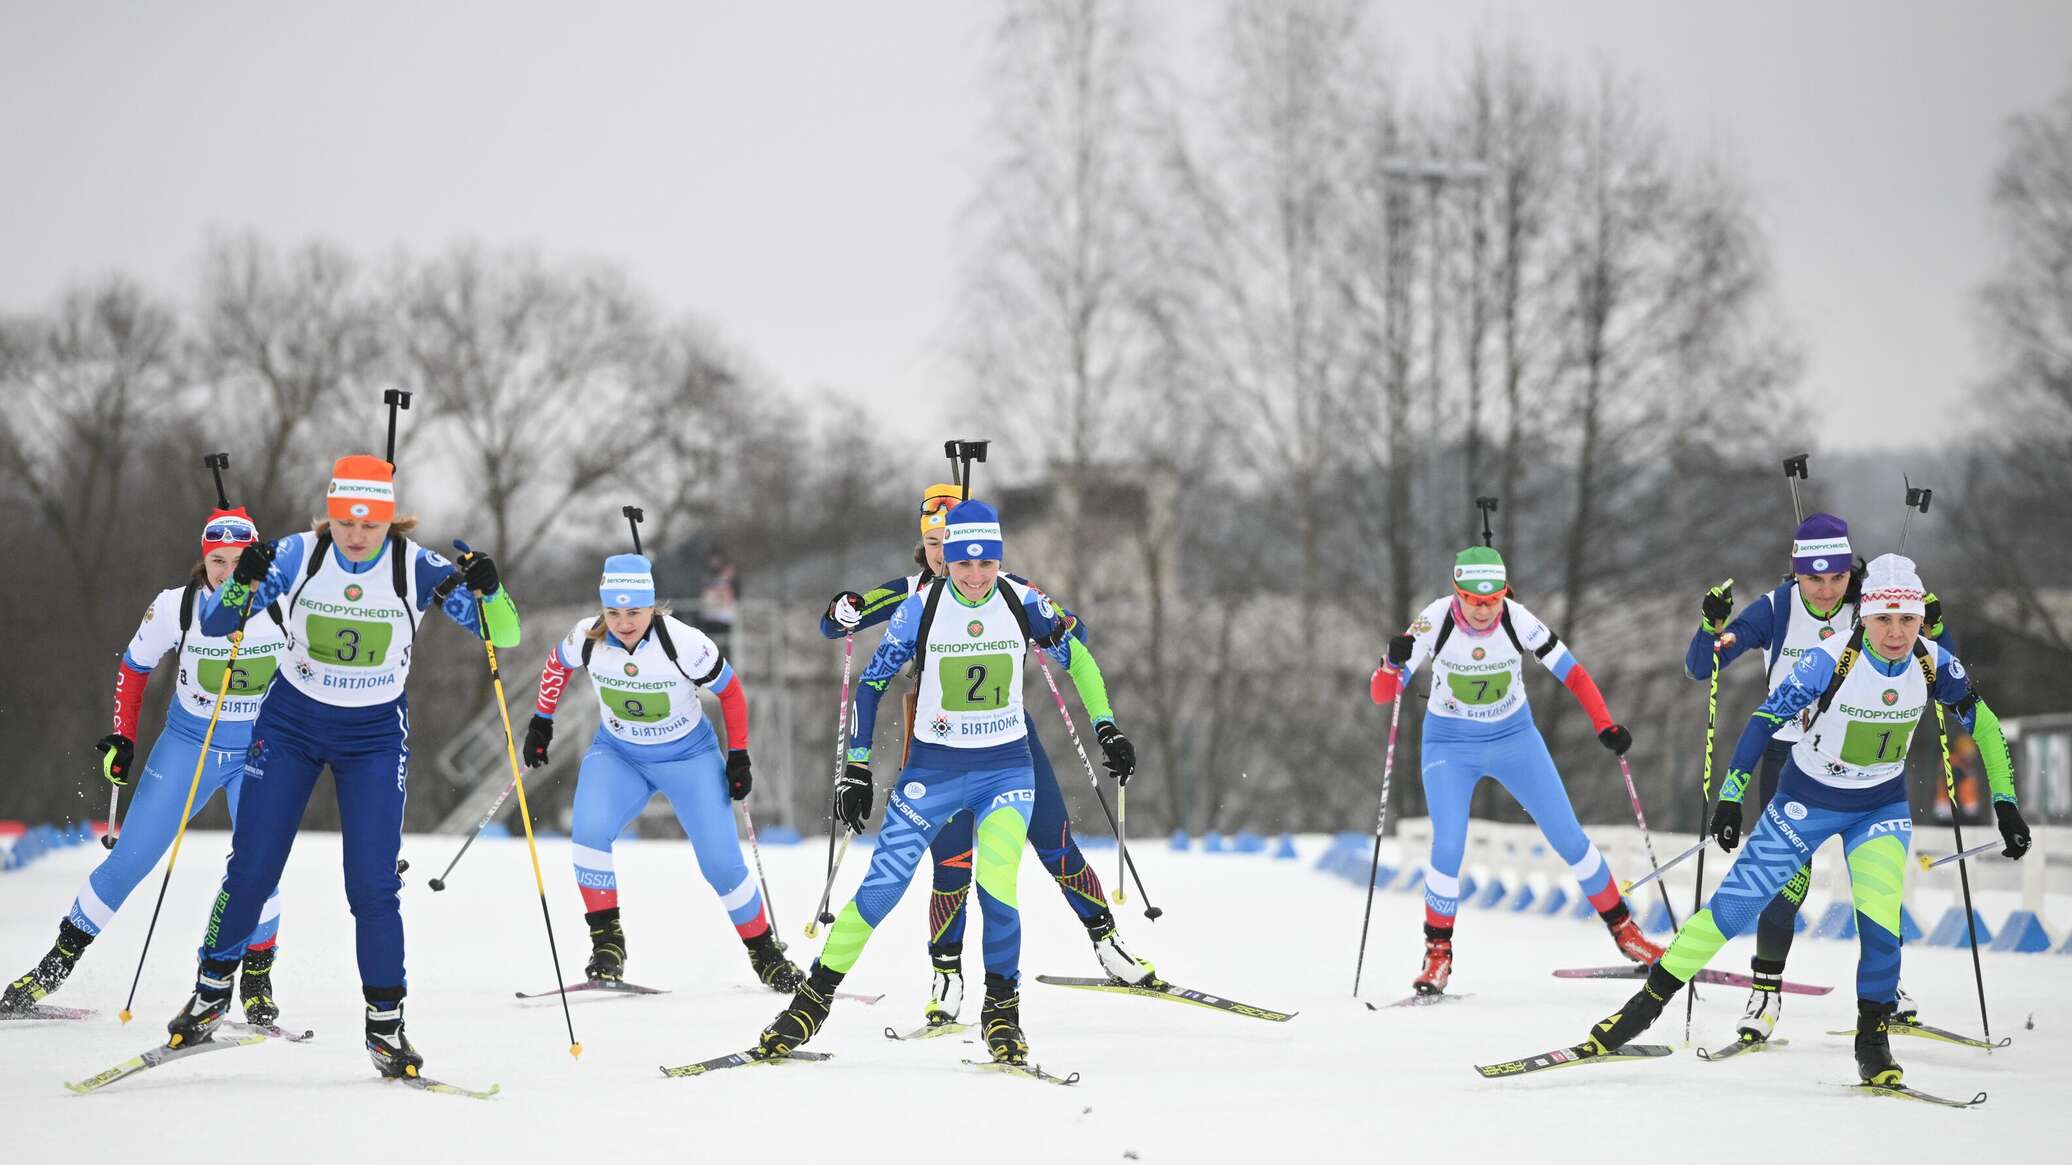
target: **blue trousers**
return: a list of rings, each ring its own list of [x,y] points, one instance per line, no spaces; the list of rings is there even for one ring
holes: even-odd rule
[[[1808,860],[1760,913],[1757,924],[1757,943],[1754,958],[1781,962],[1786,959],[1796,933],[1796,920],[1810,886],[1811,868],[1809,852]],[[1764,750],[1758,776],[1759,803],[1767,805],[1777,792],[1781,774],[1791,755],[1792,743],[1773,740]]]
[[[1031,753],[1035,795],[1028,830],[1028,841],[1082,923],[1105,919],[1107,911],[1102,883],[1074,840],[1070,819],[1053,767],[1034,732],[1027,737]],[[930,951],[962,946],[966,915],[964,909],[973,878],[973,814],[961,811],[944,824],[930,845],[933,875],[929,923]]]
[[[1439,928],[1451,927],[1458,910],[1459,874],[1464,855],[1471,800],[1475,787],[1485,777],[1493,778],[1520,803],[1576,878],[1586,896],[1602,912],[1620,901],[1607,864],[1581,827],[1547,747],[1527,714],[1519,714],[1502,723],[1491,736],[1489,727],[1452,728],[1426,718],[1421,774],[1434,835],[1426,880],[1427,924]]]
[[[820,959],[829,969],[846,973],[854,964],[871,933],[898,902],[928,846],[947,820],[964,811],[978,819],[975,870],[981,909],[985,924],[984,959],[986,971],[1018,981],[1021,934],[1017,902],[1016,880],[1035,794],[1030,766],[974,770],[947,770],[908,766],[888,793],[882,828],[870,865],[853,901],[842,909]]]
[[[647,746],[624,744],[601,728],[583,758],[575,796],[571,838],[576,879],[588,912],[618,906],[618,887],[612,850],[613,841],[658,791],[668,800],[693,847],[701,874],[717,895],[741,938],[750,939],[767,932],[769,924],[757,883],[743,858],[734,823],[723,760],[709,723],[682,744]]]
[[[407,987],[396,861],[400,849],[409,757],[407,698],[374,707],[344,708],[322,704],[279,679],[272,685],[253,729],[228,868],[202,943],[203,958],[220,961],[236,958],[244,936],[253,931],[265,899],[279,881],[315,783],[327,763],[332,770],[341,820],[345,892],[356,923],[358,969],[364,987],[399,990]]]
[[[175,708],[150,750],[141,773],[135,779],[115,847],[92,872],[76,896],[67,917],[88,934],[98,935],[172,844],[202,752],[201,737],[207,723]],[[189,819],[200,812],[219,789],[225,792],[233,822],[239,813],[245,752],[245,726],[241,724],[229,732],[219,723],[201,770]],[[277,937],[280,908],[277,886],[267,897],[257,925],[245,941],[248,948],[269,947]]]

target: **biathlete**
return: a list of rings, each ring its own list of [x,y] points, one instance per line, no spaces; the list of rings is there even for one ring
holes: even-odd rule
[[[410,540],[415,518],[396,518],[393,466],[378,457],[356,454],[337,461],[327,492],[327,517],[310,532],[245,547],[228,583],[199,603],[200,625],[205,634],[226,635],[278,600],[287,621],[288,647],[253,728],[245,766],[245,786],[223,889],[214,903],[203,939],[194,994],[168,1025],[170,1047],[207,1041],[224,1016],[237,959],[285,865],[318,775],[330,765],[340,812],[346,897],[356,922],[358,966],[366,1008],[366,1047],[377,1071],[388,1077],[416,1076],[424,1060],[404,1035],[406,983],[398,865],[409,762],[409,708],[404,691],[420,619],[435,604],[457,625],[507,651],[520,642],[518,613],[489,555],[469,552],[458,565]]]
[[[1629,732],[1613,720],[1592,678],[1557,635],[1510,595],[1502,556],[1489,547],[1470,547],[1456,557],[1453,594],[1427,605],[1405,633],[1390,640],[1386,659],[1371,677],[1370,693],[1378,705],[1401,697],[1417,668],[1432,663],[1431,694],[1423,725],[1422,776],[1433,832],[1425,889],[1425,960],[1412,985],[1421,994],[1440,994],[1450,980],[1461,868],[1473,791],[1483,777],[1495,778],[1529,813],[1605,922],[1621,953],[1638,963],[1653,963],[1663,952],[1640,933],[1601,853],[1581,828],[1559,774],[1527,705],[1522,662],[1529,652],[1567,687],[1591,720],[1602,745],[1619,755],[1632,744]]]
[[[1028,837],[1040,861],[1087,932],[1104,974],[1118,983],[1139,984],[1154,977],[1154,964],[1131,955],[1121,944],[1117,924],[1107,905],[1101,881],[1078,847],[1054,768],[1033,731],[1027,738],[1036,784]],[[960,812],[944,824],[931,843],[933,879],[929,913],[928,951],[934,974],[925,1016],[931,1027],[955,1021],[964,995],[962,953],[967,898],[973,881],[973,815]],[[913,554],[919,571],[863,592],[843,591],[832,598],[818,625],[824,637],[831,639],[885,622],[910,598],[944,575],[943,542],[948,513],[961,497],[960,486],[940,482],[927,488],[920,505],[920,543]],[[1135,768],[1134,749],[1104,708],[1094,709],[1095,734],[1104,754],[1104,767],[1125,784]],[[1094,667],[1083,624],[1066,611],[1073,641],[1073,667]],[[914,734],[914,694],[908,693],[903,721],[908,739]],[[1031,585],[1025,577],[1009,573],[1005,577],[1024,586]]]
[[[728,799],[745,799],[752,787],[747,699],[743,684],[710,638],[657,604],[651,560],[634,553],[608,557],[599,586],[601,613],[582,619],[548,655],[523,749],[528,768],[547,764],[556,708],[573,670],[587,669],[599,706],[599,727],[581,761],[571,831],[574,869],[593,946],[586,974],[592,981],[620,982],[625,974],[626,942],[620,911],[612,842],[658,791],[666,797],[693,845],[700,871],[727,911],[759,980],[774,990],[793,991],[804,977],[779,949],[759,887],[741,854]],[[700,688],[716,693],[725,720],[728,746],[724,756],[697,697]]]
[[[871,762],[874,718],[886,687],[909,660],[920,660],[920,684],[911,756],[888,792],[888,811],[868,870],[854,899],[843,907],[807,980],[760,1037],[755,1056],[780,1057],[813,1038],[827,1019],[835,990],[855,964],[874,930],[899,900],[931,841],[955,815],[967,812],[975,819],[975,874],[984,926],[985,997],[980,1022],[990,1054],[999,1063],[1026,1064],[1029,1050],[1019,1019],[1020,929],[1015,881],[1038,791],[1022,693],[1028,649],[1040,650],[1068,669],[1083,701],[1095,717],[1110,719],[1100,673],[1070,632],[1070,618],[1043,591],[1000,573],[1004,536],[994,507],[973,499],[954,506],[944,531],[943,550],[949,576],[900,601],[858,685],[847,769],[837,785],[837,812],[844,825],[861,833],[874,807]]]
[[[1684,925],[1641,989],[1623,1007],[1594,1026],[1584,1046],[1596,1055],[1621,1047],[1652,1025],[1668,1002],[1729,939],[1745,932],[1827,839],[1842,837],[1860,941],[1855,1056],[1860,1077],[1867,1084],[1897,1084],[1903,1078],[1888,1041],[1901,965],[1901,896],[1912,826],[1904,766],[1910,741],[1931,700],[1951,709],[1980,746],[2006,857],[2021,859],[2032,841],[2018,808],[2007,747],[1997,719],[1955,654],[1922,638],[1927,596],[1912,560],[1884,554],[1866,567],[1857,621],[1849,631],[1804,649],[1787,678],[1751,718],[1739,739],[1709,832],[1729,852],[1740,842],[1743,796],[1767,745],[1783,726],[1802,719],[1804,725],[1747,845],[1705,907]]]
[[[242,507],[215,510],[201,532],[201,558],[185,585],[162,590],[151,602],[117,667],[112,732],[97,742],[103,775],[116,786],[130,785],[141,704],[152,672],[168,652],[177,655],[175,687],[161,732],[151,746],[114,848],[91,873],[60,923],[57,941],[36,967],[0,992],[0,1012],[21,1011],[58,989],[87,949],[171,845],[192,785],[194,813],[198,814],[220,788],[236,821],[241,809],[245,757],[253,724],[287,643],[278,605],[247,625],[233,666],[226,675],[230,638],[207,634],[195,626],[197,604],[213,595],[233,571],[242,548],[257,542],[258,529]],[[270,976],[277,955],[278,891],[270,886],[262,908],[242,947],[239,992],[248,1022],[266,1026],[279,1018]],[[210,736],[206,759],[202,755],[204,734]]]
[[[1791,678],[1796,662],[1809,650],[1848,631],[1855,624],[1862,573],[1849,541],[1846,521],[1821,511],[1806,517],[1796,528],[1791,549],[1791,574],[1728,622],[1734,603],[1730,584],[1709,589],[1701,601],[1701,624],[1688,647],[1685,670],[1692,680],[1710,681],[1714,666],[1723,669],[1748,651],[1762,649],[1766,668],[1766,695],[1773,695]],[[1753,986],[1738,1028],[1738,1038],[1749,1043],[1768,1039],[1781,1017],[1783,969],[1795,935],[1797,917],[1811,884],[1811,852],[1807,860],[1762,910],[1756,924],[1756,948],[1751,960]],[[1759,803],[1767,804],[1777,791],[1779,778],[1810,717],[1804,713],[1780,726],[1764,747],[1756,774]],[[1923,634],[1939,643],[1945,639],[1940,600],[1931,594],[1925,597]],[[1898,1017],[1903,1020],[1912,1014],[1912,1004],[1901,990]]]

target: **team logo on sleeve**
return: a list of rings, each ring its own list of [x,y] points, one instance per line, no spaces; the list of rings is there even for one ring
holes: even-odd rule
[[[975,638],[981,636],[984,631],[984,624],[980,621],[975,619],[968,623],[966,628],[968,635]]]
[[[155,603],[148,606],[141,621],[148,624],[153,618],[155,614]]]
[[[1409,628],[1407,633],[1413,637],[1421,636],[1431,631],[1433,626],[1429,619],[1423,615],[1419,615]]]
[[[1037,590],[1036,595],[1039,613],[1047,619],[1055,619],[1054,607],[1050,599],[1044,592]]]
[[[363,597],[364,591],[362,587],[357,584],[350,584],[344,588],[344,597],[349,601],[357,602]]]
[[[426,562],[433,567],[442,567],[450,565],[449,561],[436,551],[428,549],[424,550]]]

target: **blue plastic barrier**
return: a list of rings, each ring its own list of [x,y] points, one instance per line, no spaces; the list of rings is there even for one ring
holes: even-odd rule
[[[1249,831],[1240,831],[1232,840],[1232,852],[1243,854],[1262,853],[1267,850],[1267,842],[1265,838]]]
[[[2018,909],[2012,913],[1991,945],[1992,950],[2022,953],[2042,953],[2051,950],[2051,939],[2040,918],[2033,911]]]
[[[1542,914],[1549,917],[1558,916],[1563,909],[1568,905],[1567,889],[1557,884],[1550,887],[1541,909]]]
[[[1966,925],[1965,913],[1961,906],[1951,905],[1938,923],[1927,941],[1929,946],[1954,947],[1967,947],[1970,941]],[[1993,936],[1984,919],[1974,911],[1972,918],[1977,930],[1977,940],[1981,947],[1989,945]]]
[[[1190,839],[1185,830],[1176,829],[1171,836],[1169,846],[1174,852],[1186,852],[1190,846]]]
[[[1226,851],[1225,838],[1221,833],[1212,832],[1204,836],[1201,848],[1203,853],[1222,853]]]
[[[800,832],[796,828],[786,825],[775,825],[758,832],[758,843],[776,846],[800,844],[803,840]]]
[[[1293,842],[1291,834],[1284,832],[1280,836],[1273,855],[1276,860],[1293,860],[1300,857]]]
[[[1855,940],[1858,934],[1853,902],[1836,901],[1828,904],[1813,932],[1815,937],[1840,940]]]
[[[1531,883],[1523,883],[1519,888],[1517,892],[1510,900],[1510,905],[1509,909],[1513,912],[1524,912],[1534,904],[1536,896]]]
[[[1658,894],[1653,899],[1640,924],[1644,934],[1669,934],[1674,932],[1675,928],[1669,909]],[[1636,915],[1642,912],[1635,911]]]
[[[1500,879],[1493,879],[1489,885],[1477,901],[1476,906],[1481,909],[1490,909],[1502,902],[1508,893],[1508,889]]]

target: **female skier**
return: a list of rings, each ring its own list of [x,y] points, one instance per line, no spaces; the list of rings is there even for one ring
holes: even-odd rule
[[[1728,622],[1734,604],[1730,585],[1711,588],[1701,600],[1701,623],[1688,648],[1685,671],[1693,680],[1710,681],[1714,666],[1723,669],[1751,649],[1763,649],[1768,693],[1773,696],[1790,678],[1797,660],[1812,648],[1848,631],[1855,621],[1861,573],[1853,558],[1846,521],[1825,512],[1807,516],[1796,529],[1791,552],[1791,575]],[[1796,918],[1811,883],[1810,852],[1807,861],[1761,911],[1756,926],[1756,948],[1751,960],[1753,987],[1738,1029],[1738,1039],[1752,1043],[1768,1039],[1781,1016],[1783,971],[1796,931]],[[1758,800],[1766,805],[1776,791],[1780,774],[1806,727],[1803,716],[1780,726],[1763,750],[1757,773]],[[1940,600],[1929,594],[1924,601],[1924,634],[1940,643],[1944,634]],[[1910,1002],[1900,993],[1902,1008]]]
[[[1904,766],[1911,738],[1931,699],[1951,710],[1980,745],[2007,858],[2020,859],[2032,841],[2016,804],[2011,763],[1997,718],[1979,696],[1960,660],[1945,648],[1921,639],[1927,597],[1912,560],[1889,553],[1870,562],[1863,582],[1859,619],[1849,631],[1804,650],[1787,678],[1752,717],[1737,743],[1709,833],[1732,852],[1740,841],[1743,796],[1766,746],[1783,725],[1800,719],[1804,725],[1749,842],[1703,910],[1688,921],[1625,1007],[1595,1025],[1584,1047],[1597,1055],[1621,1047],[1650,1027],[1667,1003],[1729,939],[1743,933],[1825,840],[1843,838],[1860,938],[1855,1056],[1860,1077],[1866,1084],[1898,1084],[1903,1073],[1890,1054],[1887,1026],[1893,1015],[1901,958],[1901,892],[1912,828]]]
[[[1591,720],[1603,745],[1618,755],[1630,748],[1631,734],[1612,719],[1591,676],[1550,629],[1509,596],[1505,564],[1494,548],[1472,547],[1457,554],[1452,596],[1436,600],[1419,613],[1406,633],[1391,639],[1386,660],[1371,678],[1371,696],[1378,705],[1400,697],[1417,667],[1432,661],[1431,697],[1423,726],[1422,776],[1434,835],[1426,877],[1425,958],[1412,986],[1421,994],[1441,994],[1448,983],[1453,962],[1452,939],[1472,792],[1483,777],[1494,777],[1530,814],[1606,923],[1621,953],[1641,964],[1651,963],[1663,953],[1640,933],[1600,851],[1583,832],[1549,752],[1528,711],[1522,668],[1528,651],[1570,690]]]
[[[573,669],[588,669],[599,705],[599,727],[581,761],[571,836],[577,884],[584,901],[593,950],[585,975],[611,984],[623,980],[626,954],[612,847],[614,840],[657,791],[666,796],[693,845],[701,872],[730,916],[759,980],[774,990],[793,990],[804,977],[779,949],[755,878],[742,858],[728,801],[746,798],[752,786],[747,698],[741,681],[710,638],[657,605],[651,560],[634,553],[608,557],[598,589],[603,610],[578,622],[547,658],[523,752],[529,768],[547,764],[555,711]],[[724,762],[711,724],[704,716],[696,693],[702,687],[716,693],[725,718],[728,744]]]
[[[214,511],[201,534],[202,557],[185,585],[162,590],[151,602],[117,667],[113,731],[97,743],[104,777],[117,786],[130,785],[141,703],[152,671],[167,653],[177,653],[176,688],[160,735],[152,744],[115,847],[88,877],[59,926],[58,940],[37,966],[0,993],[0,1012],[21,1011],[59,988],[83,954],[171,844],[199,765],[201,782],[194,789],[193,812],[199,813],[218,789],[224,790],[233,820],[240,814],[245,757],[252,726],[287,643],[277,605],[247,626],[225,691],[225,662],[231,649],[228,638],[206,634],[194,626],[197,601],[212,595],[232,572],[242,548],[257,541],[257,527],[241,507]],[[279,1017],[269,976],[277,954],[278,892],[272,889],[243,947],[239,990],[248,1022],[269,1026]],[[201,749],[220,691],[224,695],[204,762]]]
[[[410,540],[415,518],[397,518],[392,464],[367,454],[339,459],[327,491],[327,517],[310,532],[245,547],[228,583],[199,604],[205,634],[224,635],[249,622],[249,615],[279,601],[287,621],[288,649],[251,734],[245,788],[226,876],[205,931],[194,994],[168,1026],[170,1047],[209,1040],[228,1004],[231,970],[286,862],[314,784],[327,762],[332,770],[341,819],[346,895],[356,922],[358,966],[366,1005],[366,1046],[377,1071],[388,1077],[418,1076],[423,1060],[404,1034],[405,968],[397,870],[409,759],[409,712],[404,689],[419,621],[434,602],[457,625],[507,650],[520,642],[518,613],[488,554],[466,553],[458,565]]]
[[[870,762],[876,709],[887,685],[909,659],[921,661],[919,697],[910,759],[889,791],[885,824],[856,897],[842,909],[806,982],[760,1037],[756,1057],[781,1057],[812,1038],[826,1021],[836,988],[854,966],[872,932],[900,899],[928,843],[955,814],[968,811],[976,820],[975,872],[985,929],[986,992],[980,1022],[990,1053],[997,1063],[1026,1064],[1029,1050],[1019,1023],[1020,926],[1015,882],[1037,790],[1022,694],[1026,649],[1033,647],[1067,667],[1090,716],[1113,727],[1099,668],[1070,634],[1070,617],[1039,589],[1000,573],[1004,541],[997,512],[986,502],[971,499],[953,507],[942,543],[950,574],[900,602],[858,686],[847,768],[837,787],[837,813],[847,827],[861,833],[872,813],[873,789]]]
[[[1036,792],[1029,828],[1029,842],[1086,930],[1104,974],[1118,983],[1139,984],[1152,978],[1156,968],[1124,950],[1099,878],[1078,847],[1052,765],[1037,736],[1028,735]],[[933,969],[931,996],[924,1013],[930,1028],[955,1022],[963,998],[962,951],[966,902],[972,882],[973,826],[971,814],[958,813],[938,831],[930,847],[934,879],[929,912],[928,951]],[[920,506],[920,542],[914,556],[919,572],[886,582],[864,594],[846,590],[833,597],[820,621],[820,632],[829,640],[888,620],[905,599],[922,592],[931,581],[944,576],[943,535],[948,513],[963,495],[956,484],[938,483],[927,488]],[[1134,769],[1134,747],[1107,721],[1096,721],[1095,734],[1104,752],[1104,766],[1125,783]],[[1067,612],[1076,653],[1087,656],[1084,626]],[[907,694],[904,721],[907,737],[913,733],[914,693]],[[1008,574],[1010,580],[1030,586],[1023,576]]]

